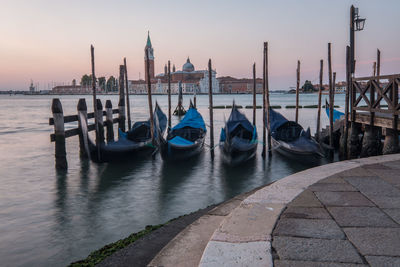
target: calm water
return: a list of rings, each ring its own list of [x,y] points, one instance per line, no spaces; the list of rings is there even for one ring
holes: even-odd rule
[[[69,168],[67,172],[57,173],[54,168],[54,144],[49,142],[49,135],[53,129],[48,123],[52,96],[10,96],[0,95],[0,257],[2,266],[62,266],[85,257],[92,251],[142,229],[147,225],[163,223],[173,218],[228,199],[234,196],[293,173],[310,167],[291,162],[274,153],[271,158],[262,159],[260,143],[256,159],[243,166],[231,169],[221,164],[218,147],[212,163],[207,147],[201,157],[179,164],[165,164],[158,154],[155,160],[143,159],[116,164],[97,164],[80,160],[78,154],[78,137],[67,138],[67,151]],[[147,96],[131,96],[132,121],[148,119]],[[251,105],[253,98],[249,95],[214,95],[214,105],[231,104],[233,99],[240,105]],[[315,133],[317,109],[301,109],[299,118],[301,125],[310,127]],[[65,115],[75,114],[77,102],[81,96],[60,96]],[[217,142],[224,119],[229,117],[230,109],[215,110],[215,141]],[[295,104],[295,95],[271,94],[271,104],[284,106]],[[197,96],[198,108],[208,125],[208,96]],[[317,103],[317,95],[301,95],[300,103],[304,105]],[[163,109],[167,114],[167,96],[154,96]],[[262,114],[259,108],[257,112],[258,129],[260,140],[262,135]],[[280,109],[281,113],[290,119],[294,119],[294,109]],[[117,96],[100,96],[104,104],[106,99],[111,99],[115,107],[117,103]],[[343,107],[344,95],[336,95],[336,102]],[[252,109],[242,109],[251,120]],[[88,107],[92,109],[91,96],[86,96]],[[322,116],[322,125],[329,123],[323,111]],[[184,96],[184,106],[188,106],[189,96]],[[177,102],[177,97],[173,96],[173,109]],[[70,123],[67,129],[77,126]],[[261,104],[261,96],[258,96],[258,104]],[[173,126],[179,120],[174,117]]]

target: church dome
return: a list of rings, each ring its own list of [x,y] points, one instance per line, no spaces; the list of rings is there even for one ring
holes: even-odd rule
[[[189,57],[188,56],[187,62],[183,65],[182,70],[186,72],[190,72],[194,71],[194,66],[190,61]]]

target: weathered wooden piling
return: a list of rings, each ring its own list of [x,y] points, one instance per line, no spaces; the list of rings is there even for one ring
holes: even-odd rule
[[[150,64],[149,60],[150,54],[149,47],[146,52],[146,60],[147,78],[146,76],[148,91],[148,100],[150,119],[150,127],[152,142],[153,145],[155,145],[154,128],[154,120],[153,116],[152,99],[151,84],[150,73]]]
[[[129,91],[128,78],[127,67],[126,58],[124,58],[124,67],[125,79],[126,97],[127,116],[128,124],[128,130],[132,129],[131,128],[131,119],[130,108]]]
[[[392,105],[391,110],[393,115],[392,124],[392,128],[386,128],[386,132],[385,137],[382,153],[385,154],[389,154],[398,153],[399,151],[399,141],[398,126],[398,122],[397,107],[394,105]],[[392,89],[390,93],[390,100],[394,103],[398,103],[398,83],[395,83],[394,80],[390,80],[390,83],[392,83]],[[380,57],[380,53],[379,51],[379,55]]]
[[[168,60],[168,128],[171,129],[171,73],[170,64],[170,60]]]
[[[322,99],[323,73],[323,61],[321,58],[320,63],[319,82],[318,102],[318,106],[317,123],[317,130],[316,135],[317,141],[320,141],[320,133],[321,125],[320,127],[321,115],[321,105]]]
[[[295,118],[295,122],[298,123],[298,117],[299,101],[299,95],[300,79],[300,60],[298,60],[297,63],[297,67],[296,74],[297,78],[296,83],[296,109]]]
[[[377,62],[375,60],[373,63],[373,76],[376,76],[376,66]]]
[[[329,144],[332,150],[333,146],[334,148],[333,131],[333,112],[334,104],[333,99],[334,91],[334,87],[332,79],[331,50],[331,43],[328,43],[328,66],[329,86]],[[333,156],[333,153],[331,153],[331,156]]]
[[[64,125],[64,118],[62,106],[60,101],[58,98],[54,98],[52,102],[52,107],[51,107],[53,115],[54,123],[55,145],[55,165],[56,169],[67,169],[68,167],[66,156],[65,134]]]
[[[269,88],[269,84],[268,65],[268,42],[266,42],[265,45],[265,91],[266,113],[267,133],[268,134],[267,139],[269,156],[273,155],[272,154],[271,134],[270,121],[270,107]]]
[[[92,44],[91,47],[91,57],[92,77],[92,87],[93,99],[94,115],[95,123],[96,141],[95,139],[97,150],[97,156],[99,161],[101,160],[100,145],[100,140],[98,122],[98,117],[96,116],[97,112],[97,108],[96,85],[95,66],[94,52],[94,48]]]
[[[114,141],[114,134],[113,121],[113,117],[112,104],[111,100],[107,100],[105,105],[106,111],[106,118],[107,136],[107,142],[111,142]]]
[[[381,141],[379,137],[379,128],[372,125],[365,125],[364,136],[363,135],[362,146],[360,156],[361,157],[366,157],[379,155],[379,149],[381,145]]]
[[[263,59],[263,107],[262,112],[263,110],[263,141],[262,145],[263,145],[262,153],[262,157],[265,158],[266,154],[266,58],[267,48],[267,44],[268,43],[264,42]]]
[[[381,62],[380,58],[381,60],[381,53],[379,49],[377,49],[377,60],[376,73],[378,84],[379,84],[380,68]]]
[[[362,146],[361,150],[360,157],[364,157],[375,156],[380,154],[381,147],[380,128],[374,125],[375,121],[375,113],[376,112],[371,109],[369,113],[370,113],[370,121],[368,125],[365,125],[364,134],[362,142]],[[369,91],[370,95],[369,100],[372,107],[375,103],[375,90],[371,89]]]
[[[253,124],[255,127],[256,123],[256,63],[254,63],[253,66]]]
[[[104,138],[104,130],[103,113],[103,107],[102,103],[100,99],[97,99],[96,102],[97,109],[96,110],[96,114],[98,126],[98,130],[99,144],[103,144],[105,143]]]
[[[126,131],[125,124],[126,117],[125,116],[125,104],[124,85],[124,76],[125,71],[124,69],[124,65],[120,65],[119,71],[120,69],[119,82],[119,101],[118,105],[119,111],[119,129],[124,132]],[[120,134],[118,130],[118,132],[118,137]]]
[[[211,60],[210,58],[208,63],[209,79],[209,107],[210,127],[210,145],[211,157],[214,158],[214,136],[213,117],[213,100],[212,81],[212,65]]]
[[[194,93],[193,100],[193,104],[194,108],[197,108],[197,98],[196,100],[197,96],[196,88],[192,89],[195,91],[193,91]]]
[[[341,136],[340,142],[340,146],[339,155],[341,159],[347,159],[348,157],[348,143],[349,121],[349,102],[351,83],[350,62],[351,61],[350,56],[350,47],[346,45],[346,84],[345,105],[345,112],[344,123],[343,132]]]
[[[87,144],[85,144],[85,141],[82,130],[82,124],[81,119],[85,120],[85,125],[87,125],[87,107],[85,98],[80,98],[78,102],[77,108],[78,114],[78,118],[79,138],[79,142],[80,152],[80,156],[84,158],[88,157],[87,150]]]

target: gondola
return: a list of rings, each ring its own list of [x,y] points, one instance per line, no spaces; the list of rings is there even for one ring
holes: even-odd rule
[[[169,131],[166,140],[162,135],[158,135],[160,140],[161,157],[165,160],[181,160],[189,158],[194,156],[200,153],[203,149],[206,132],[206,128],[205,123],[200,113],[194,108],[191,102],[189,109],[181,121],[174,127]]]
[[[324,155],[320,146],[311,136],[309,127],[305,132],[302,126],[295,122],[287,120],[283,115],[270,108],[270,122],[271,138],[273,149],[283,155],[295,160],[307,163],[317,163]]]
[[[335,109],[333,109],[333,122],[335,122],[335,121],[340,119],[341,117],[345,115],[344,113]],[[329,109],[329,104],[327,100],[325,100],[326,102],[325,107],[326,113],[329,119],[330,114]]]
[[[228,120],[225,124],[225,127],[221,129],[220,140],[219,145],[221,150],[221,154],[223,162],[230,165],[237,165],[247,161],[254,157],[256,153],[258,140],[257,135],[256,127],[252,125],[245,115],[240,112],[237,108],[235,104],[233,104],[232,109],[230,116]]]
[[[150,127],[150,120],[142,121],[135,122],[131,129],[126,132],[122,132],[119,128],[119,140],[101,144],[100,145],[100,159],[99,161],[97,148],[96,144],[88,137],[88,148],[90,152],[91,158],[94,161],[108,162],[122,160],[134,156],[140,156],[150,154],[156,152],[156,147],[152,142]],[[157,134],[163,134],[165,131],[167,123],[167,117],[156,102],[154,113],[155,140],[157,140]]]

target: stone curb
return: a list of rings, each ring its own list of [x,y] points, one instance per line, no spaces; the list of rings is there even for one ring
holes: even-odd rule
[[[275,225],[281,213],[292,200],[311,185],[321,180],[336,174],[366,165],[381,163],[391,161],[400,160],[400,154],[393,154],[338,162],[320,166],[296,173],[279,180],[256,191],[241,202],[229,215],[224,218],[219,226],[214,232],[203,253],[199,266],[203,267],[216,266],[273,266],[271,250],[271,235]]]

